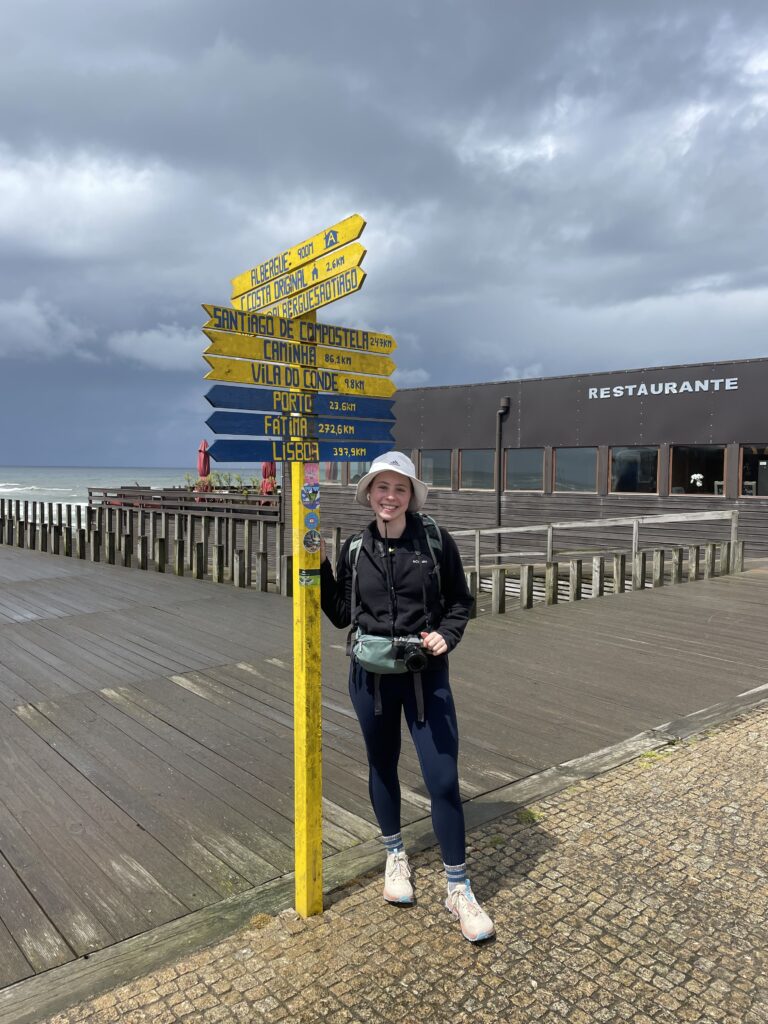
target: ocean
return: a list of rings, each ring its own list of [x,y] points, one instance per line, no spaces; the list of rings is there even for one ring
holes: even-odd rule
[[[187,468],[161,468],[23,467],[0,467],[0,498],[45,502],[86,505],[88,501],[88,487],[110,487],[138,484],[154,487],[184,486],[187,482],[185,475],[196,480],[196,473]],[[246,480],[259,472],[260,467],[251,467],[240,472]]]

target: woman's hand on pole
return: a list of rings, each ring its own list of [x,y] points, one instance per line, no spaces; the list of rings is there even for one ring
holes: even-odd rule
[[[320,560],[321,564],[326,560],[327,556],[327,552],[325,539],[321,535],[320,540]]]
[[[445,638],[439,633],[434,631],[427,633],[426,631],[421,633],[423,647],[432,655],[441,655],[447,653],[448,647]]]

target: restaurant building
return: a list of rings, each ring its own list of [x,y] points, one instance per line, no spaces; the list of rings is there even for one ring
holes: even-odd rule
[[[411,454],[421,478],[430,484],[429,510],[448,527],[506,526],[630,515],[739,509],[739,534],[747,541],[747,556],[768,553],[768,358],[736,361],[646,368],[603,373],[400,390],[396,397],[395,447]],[[351,488],[368,466],[354,463],[321,465],[323,524],[359,528],[368,514],[353,507]]]

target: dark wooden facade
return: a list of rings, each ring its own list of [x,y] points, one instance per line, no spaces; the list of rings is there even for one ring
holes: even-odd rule
[[[396,397],[396,447],[411,454],[421,471],[420,453],[428,450],[451,451],[451,487],[431,488],[427,509],[449,528],[516,526],[548,522],[634,515],[739,509],[739,533],[747,542],[748,555],[768,554],[768,495],[743,495],[742,454],[744,446],[768,447],[768,420],[765,397],[768,392],[768,359],[651,368],[551,378],[401,390]],[[460,486],[462,452],[493,449],[496,466],[497,425],[500,429],[501,465],[509,449],[534,448],[543,450],[543,482],[540,490],[507,490],[495,471],[492,489],[465,489]],[[673,493],[671,471],[674,447],[680,445],[725,447],[721,494]],[[610,451],[619,446],[654,446],[659,450],[655,493],[610,493]],[[558,448],[595,447],[598,453],[594,491],[557,491],[553,483]],[[338,525],[345,531],[359,527],[367,521],[367,512],[354,503],[349,467],[341,467],[341,482],[322,486],[323,529]],[[594,529],[572,542],[588,546],[595,543]],[[601,538],[606,545],[625,543],[625,533]],[[508,402],[508,411],[497,413]]]

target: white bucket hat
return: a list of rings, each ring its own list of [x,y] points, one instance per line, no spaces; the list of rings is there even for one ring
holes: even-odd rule
[[[396,472],[410,480],[413,492],[408,507],[409,511],[416,511],[422,508],[427,498],[428,488],[426,484],[417,478],[414,463],[407,456],[400,452],[392,451],[379,456],[372,463],[369,470],[358,482],[355,497],[357,502],[363,505],[367,505],[367,495],[368,489],[374,477],[381,472],[390,471]]]

